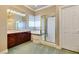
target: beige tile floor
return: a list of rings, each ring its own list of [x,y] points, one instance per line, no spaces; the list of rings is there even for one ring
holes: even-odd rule
[[[77,54],[75,53],[70,51],[57,49],[56,48],[43,45],[34,43],[32,42],[27,42],[22,44],[21,44],[17,46],[10,48],[8,54]]]

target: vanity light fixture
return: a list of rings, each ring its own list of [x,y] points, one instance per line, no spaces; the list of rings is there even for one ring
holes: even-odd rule
[[[17,14],[21,16],[25,16],[25,14],[15,11],[16,10],[7,9],[7,14],[9,12],[10,13]]]

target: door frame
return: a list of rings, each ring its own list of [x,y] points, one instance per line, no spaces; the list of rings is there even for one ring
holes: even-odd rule
[[[44,41],[46,41],[46,34],[47,28],[46,30],[47,24],[46,25],[47,21],[47,16],[46,15],[42,15],[41,17],[40,24],[40,30],[41,36],[44,35]],[[45,33],[42,33],[42,18],[45,18],[43,19],[44,21],[44,29]]]

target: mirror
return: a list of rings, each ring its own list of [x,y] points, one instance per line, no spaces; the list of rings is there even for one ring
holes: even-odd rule
[[[15,11],[16,10],[7,9],[7,18],[8,16],[7,25],[7,29],[10,30],[25,30],[27,26],[25,25],[27,25],[26,21],[27,23],[26,16],[26,15],[22,13]]]

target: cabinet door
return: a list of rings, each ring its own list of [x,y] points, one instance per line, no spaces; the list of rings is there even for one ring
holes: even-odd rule
[[[8,48],[12,48],[11,47],[15,46],[16,42],[15,38],[16,40],[16,35],[12,34],[8,34]]]
[[[22,32],[20,33],[16,33],[16,38],[17,36],[16,41],[16,45],[26,42],[31,40],[31,33],[27,32]]]
[[[25,33],[27,32],[23,32],[20,34],[21,38],[20,36],[21,43],[27,42],[25,41],[28,39],[27,35],[29,35]]]
[[[18,45],[22,43],[23,38],[21,37],[23,37],[22,33],[16,33],[16,45]]]
[[[23,40],[21,41],[26,42],[31,40],[31,34],[28,32],[23,32],[22,35],[23,35],[22,38]]]
[[[31,39],[31,32],[27,32],[26,31],[25,36],[26,41],[30,41]]]

